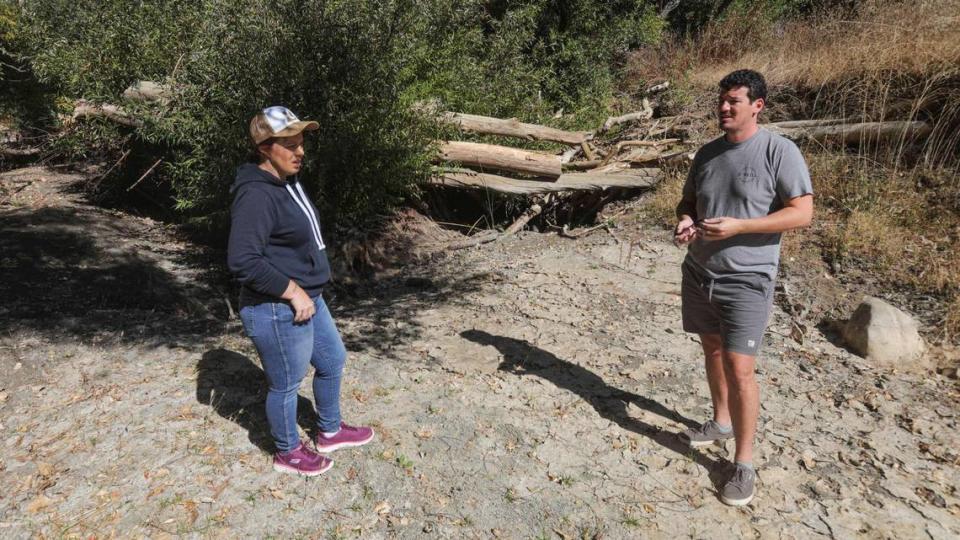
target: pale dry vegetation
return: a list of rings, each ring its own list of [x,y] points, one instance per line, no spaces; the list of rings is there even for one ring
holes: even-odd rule
[[[761,12],[747,8],[709,26],[695,39],[676,40],[655,50],[640,51],[631,61],[630,77],[647,81],[663,75],[681,83],[671,103],[678,113],[704,118],[703,138],[716,136],[710,109],[716,82],[733,69],[752,68],[764,73],[772,92],[767,120],[841,118],[846,122],[897,120],[925,120],[934,127],[932,135],[923,142],[900,140],[885,146],[831,147],[808,145],[803,149],[811,169],[818,203],[817,223],[812,233],[799,235],[800,242],[785,245],[785,254],[795,249],[820,250],[822,259],[835,272],[855,271],[876,286],[934,295],[940,299],[936,337],[954,341],[960,333],[960,218],[960,180],[957,175],[960,138],[960,3],[956,0],[898,2],[876,0],[862,3],[856,13],[838,11],[780,24],[765,23]],[[682,173],[670,177],[650,200],[649,214],[660,222],[669,223],[684,179]]]
[[[745,65],[763,71],[771,84],[814,87],[831,85],[837,81],[892,72],[909,73],[928,76],[932,67],[955,68],[960,57],[960,0],[932,0],[913,2],[874,1],[864,2],[861,12],[849,18],[835,11],[822,17],[761,29],[742,21],[713,27],[687,52],[703,63],[692,78],[695,82],[710,85],[731,69]],[[724,50],[742,53],[720,58],[716,53],[716,42],[725,42]],[[736,43],[743,43],[744,34],[753,42],[748,50],[737,51]],[[711,61],[719,61],[712,65],[705,65]]]

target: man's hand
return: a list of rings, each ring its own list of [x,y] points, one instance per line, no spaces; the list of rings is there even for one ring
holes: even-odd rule
[[[744,220],[728,217],[716,217],[706,219],[701,222],[700,227],[701,235],[705,240],[710,241],[723,240],[746,232],[746,225]]]
[[[291,280],[286,290],[282,296],[282,298],[289,301],[294,312],[294,323],[302,323],[310,320],[316,311],[315,304],[301,287]]]
[[[689,243],[695,239],[700,232],[693,220],[690,216],[683,215],[677,225],[674,235],[674,242],[678,247]]]

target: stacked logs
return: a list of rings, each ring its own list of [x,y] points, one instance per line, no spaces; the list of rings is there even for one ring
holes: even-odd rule
[[[603,167],[607,161],[597,160],[596,151],[589,145],[594,134],[583,131],[567,131],[535,124],[522,123],[514,119],[502,119],[452,112],[446,112],[439,115],[441,119],[456,126],[460,131],[479,134],[513,137],[531,141],[550,141],[573,146],[574,151],[558,155],[497,145],[457,141],[440,142],[437,161],[444,164],[431,181],[432,184],[460,188],[489,190],[503,193],[529,195],[556,192],[601,190],[611,188],[648,188],[655,184],[661,175],[657,167],[623,168]],[[586,161],[564,163],[581,151],[590,158]]]

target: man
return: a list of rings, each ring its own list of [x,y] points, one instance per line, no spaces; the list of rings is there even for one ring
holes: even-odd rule
[[[756,475],[751,461],[759,406],[759,391],[753,371],[772,306],[774,283],[778,267],[781,232],[810,225],[813,211],[812,188],[808,168],[795,144],[758,126],[758,117],[765,105],[767,87],[761,74],[751,70],[737,70],[722,79],[717,107],[719,126],[725,135],[703,146],[696,155],[684,187],[682,199],[677,208],[678,223],[674,233],[677,245],[689,244],[688,253],[682,265],[682,315],[684,331],[699,334],[705,358],[706,373],[713,405],[713,420],[679,434],[694,448],[733,438],[736,444],[734,472],[720,492],[722,502],[733,506],[747,505],[754,497]]]

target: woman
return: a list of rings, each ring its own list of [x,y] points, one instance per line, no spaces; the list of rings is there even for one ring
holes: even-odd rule
[[[331,274],[315,208],[297,180],[304,154],[303,133],[319,129],[316,122],[301,121],[287,108],[275,106],[263,110],[250,121],[250,137],[256,151],[256,162],[239,166],[232,191],[231,228],[228,249],[228,266],[241,283],[240,314],[246,334],[251,338],[258,352],[269,386],[266,402],[266,415],[275,444],[274,467],[277,471],[306,476],[316,476],[328,470],[334,462],[321,454],[368,443],[375,435],[370,427],[352,427],[341,421],[339,403],[340,389],[346,350],[321,293]],[[315,368],[313,387],[318,423],[314,444],[316,451],[301,441],[297,427],[298,389],[309,365]]]

